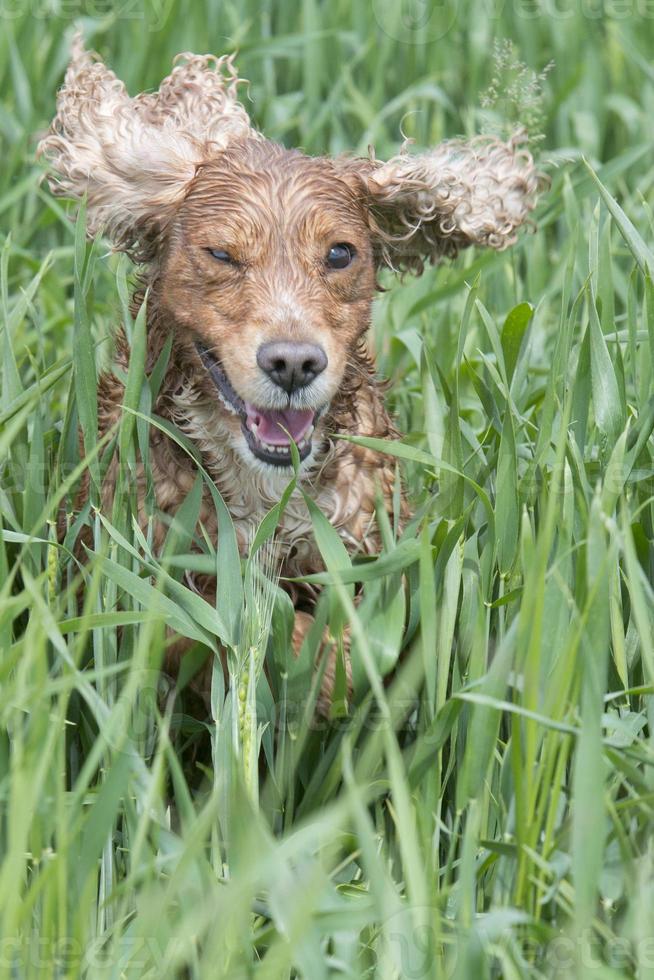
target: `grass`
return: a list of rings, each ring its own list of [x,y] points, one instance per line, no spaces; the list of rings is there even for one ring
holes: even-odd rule
[[[654,21],[636,5],[554,7],[545,14],[522,4],[438,3],[424,23],[399,3],[291,2],[60,4],[55,1],[5,10],[0,35],[0,188],[2,332],[0,336],[0,977],[404,977],[651,977],[654,972],[654,698],[654,287],[651,282],[654,191],[652,140]],[[352,565],[324,517],[312,513],[327,571],[317,630],[298,662],[288,656],[289,604],[269,574],[274,511],[259,531],[257,556],[241,568],[222,503],[219,553],[207,544],[200,562],[222,572],[217,609],[202,603],[182,582],[203,478],[190,493],[158,558],[132,519],[130,465],[146,434],[156,377],[145,378],[137,360],[145,324],[129,323],[135,366],[120,432],[123,490],[110,512],[93,506],[83,513],[94,546],[83,570],[69,553],[76,526],[59,545],[53,523],[86,466],[97,482],[114,445],[105,443],[80,460],[76,433],[80,423],[94,446],[96,370],[110,357],[112,327],[122,315],[130,270],[100,242],[90,247],[40,183],[33,157],[35,135],[51,117],[74,16],[132,91],[156,85],[179,50],[238,50],[256,121],[270,136],[317,153],[375,146],[380,157],[396,151],[404,132],[422,146],[493,120],[484,92],[496,88],[491,41],[507,38],[536,75],[554,60],[545,85],[540,152],[553,181],[537,213],[538,230],[505,255],[473,254],[392,287],[377,300],[373,337],[381,372],[393,380],[392,406],[405,437],[395,448],[417,516],[401,536],[383,525],[384,553],[372,564]],[[204,645],[229,644],[232,692],[214,674],[212,717],[199,720],[188,693],[160,674],[167,623]],[[311,660],[324,623],[337,635],[349,620],[356,649],[356,698],[324,725],[313,718]],[[353,581],[362,581],[363,600],[353,608]]]

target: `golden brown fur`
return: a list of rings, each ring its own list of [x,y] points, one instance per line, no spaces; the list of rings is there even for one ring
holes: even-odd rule
[[[40,146],[50,163],[52,191],[73,198],[87,196],[90,233],[102,229],[145,266],[144,283],[148,288],[148,362],[151,367],[169,336],[173,354],[154,410],[177,425],[193,442],[232,514],[241,548],[245,549],[253,528],[278,498],[290,476],[290,468],[265,461],[252,449],[282,411],[299,429],[301,420],[312,417],[301,470],[302,483],[352,551],[376,552],[379,545],[373,515],[377,487],[390,507],[395,473],[387,458],[333,438],[338,432],[390,438],[395,435],[365,342],[379,265],[420,270],[422,265],[474,243],[499,248],[511,244],[535,203],[536,177],[531,157],[513,140],[450,141],[419,157],[403,153],[389,161],[314,158],[276,145],[254,131],[236,97],[237,78],[230,60],[188,55],[156,92],[131,99],[110,70],[86,52],[78,37],[51,130]],[[195,479],[189,458],[160,431],[152,429],[150,458],[157,505],[162,515],[174,515]],[[257,353],[269,342],[319,345],[327,365],[310,383],[288,392],[261,369]],[[299,494],[289,503],[279,530],[282,576],[304,575],[322,567],[305,504]],[[111,371],[99,380],[99,420],[103,431],[120,417],[124,386]],[[344,268],[328,265],[328,257],[346,242],[351,261]],[[201,515],[205,527],[215,536],[216,519],[208,499]],[[114,464],[103,487],[106,504],[112,500],[117,472]],[[129,347],[119,341],[117,359],[126,367]],[[296,641],[303,635],[308,620],[298,617]],[[155,544],[162,544],[165,520],[157,527]],[[145,497],[145,477],[139,474],[139,500]],[[286,453],[273,442],[271,452]]]

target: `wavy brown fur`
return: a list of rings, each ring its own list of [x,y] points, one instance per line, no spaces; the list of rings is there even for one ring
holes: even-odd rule
[[[278,497],[290,476],[254,457],[241,430],[241,420],[224,404],[195,347],[198,340],[216,357],[238,397],[264,411],[284,408],[319,410],[310,456],[302,465],[302,483],[352,551],[374,552],[380,547],[373,515],[377,490],[391,507],[395,471],[387,458],[334,438],[337,432],[391,438],[396,435],[365,342],[379,265],[420,271],[423,265],[474,243],[500,249],[512,243],[535,203],[536,175],[530,155],[514,140],[449,141],[422,156],[402,153],[389,161],[313,158],[278,146],[254,131],[236,96],[237,78],[231,60],[186,54],[157,92],[130,98],[123,84],[76,39],[50,132],[39,147],[49,164],[53,193],[87,201],[89,233],[105,230],[117,246],[145,264],[143,287],[148,287],[148,365],[152,366],[167,337],[172,336],[172,354],[155,410],[188,434],[231,511],[241,548],[246,549],[252,528]],[[162,544],[167,524],[192,486],[195,474],[187,456],[160,431],[152,429],[150,459],[157,504],[163,518],[157,527],[155,544]],[[259,367],[256,354],[262,344],[275,340],[319,344],[328,358],[327,368],[307,386],[287,395]],[[279,530],[284,576],[307,574],[322,567],[306,507],[299,495],[290,501]],[[99,421],[103,432],[120,417],[124,389],[115,373],[107,372],[99,381]],[[342,269],[329,268],[325,259],[332,245],[348,242],[354,261]],[[117,466],[114,461],[102,490],[107,507],[114,496]],[[215,514],[207,499],[200,518],[210,534],[217,534]],[[116,362],[126,368],[130,349],[120,334]],[[136,481],[143,520],[146,483],[142,468]],[[304,611],[295,631],[299,643],[308,622]],[[216,259],[209,250],[226,250],[231,261]],[[188,579],[204,592],[215,585]]]

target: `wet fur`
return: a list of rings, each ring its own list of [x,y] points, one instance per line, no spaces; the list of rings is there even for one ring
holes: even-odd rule
[[[328,355],[328,368],[313,383],[290,397],[293,408],[322,408],[309,458],[301,466],[302,485],[330,520],[351,552],[375,553],[380,545],[374,517],[377,492],[391,511],[395,471],[391,459],[334,438],[341,433],[387,438],[396,436],[365,340],[380,266],[416,271],[471,244],[502,248],[512,244],[534,205],[537,179],[532,160],[517,138],[506,143],[496,140],[448,141],[425,155],[401,154],[384,164],[373,159],[313,158],[270,142],[254,130],[236,96],[237,76],[230,60],[187,54],[157,92],[130,98],[121,82],[76,39],[55,119],[39,150],[49,160],[51,189],[57,195],[87,199],[90,234],[102,230],[143,265],[143,285],[134,298],[138,307],[147,286],[148,370],[170,337],[173,351],[154,410],[190,437],[232,514],[241,550],[245,551],[253,529],[279,497],[291,474],[258,461],[248,449],[237,416],[225,405],[198,354],[196,340],[215,353],[238,396],[265,409],[282,408],[289,400],[257,367],[256,352],[261,343],[279,339],[319,343]],[[155,547],[162,545],[168,524],[192,486],[196,474],[188,456],[159,430],[151,429],[150,464],[161,519],[155,527]],[[290,502],[278,529],[283,576],[303,575],[322,569],[305,503],[298,493]],[[98,403],[101,434],[121,418],[124,388],[113,370],[100,377]],[[326,268],[325,255],[336,242],[349,242],[355,251],[353,264],[339,271]],[[114,497],[118,467],[114,461],[105,480],[102,499],[108,509]],[[216,517],[208,497],[200,515],[206,530],[216,537]],[[305,609],[297,619],[295,641],[299,643],[307,628],[307,595],[294,597]],[[145,522],[146,479],[142,466],[137,479],[140,518]],[[116,364],[126,370],[130,348],[119,332]],[[227,264],[210,256],[209,248],[227,249],[234,262]],[[215,586],[189,578],[190,583],[209,594]]]

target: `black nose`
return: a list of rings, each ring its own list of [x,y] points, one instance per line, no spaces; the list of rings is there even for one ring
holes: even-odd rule
[[[260,368],[279,386],[290,394],[294,391],[307,385],[312,381],[326,368],[328,361],[324,350],[321,345],[280,341],[275,341],[261,344],[257,353],[257,362]]]

